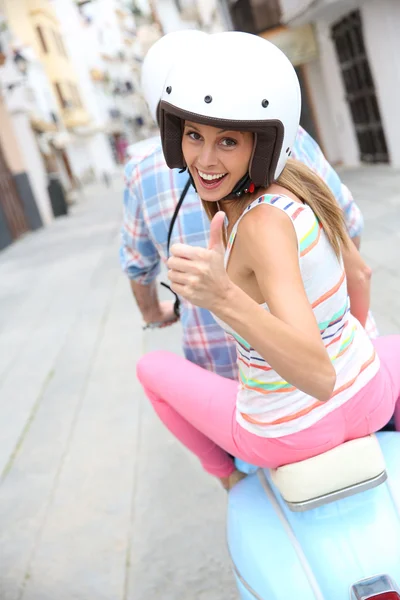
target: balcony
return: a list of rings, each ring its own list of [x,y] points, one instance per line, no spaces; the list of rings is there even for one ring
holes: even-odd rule
[[[62,110],[62,120],[65,126],[70,129],[87,125],[90,123],[90,117],[88,113],[84,109],[80,108],[76,108],[72,109],[66,109]]]
[[[107,76],[105,72],[100,69],[95,68],[91,68],[89,73],[92,80],[92,81],[97,82],[106,82],[107,78]]]

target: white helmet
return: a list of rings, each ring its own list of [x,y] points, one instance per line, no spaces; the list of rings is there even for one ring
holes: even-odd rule
[[[148,105],[153,118],[157,123],[157,111],[158,107],[164,87],[164,81],[175,60],[188,52],[199,46],[208,37],[206,33],[196,30],[181,30],[167,34],[158,40],[151,46],[144,59],[141,72],[141,82],[143,94]]]
[[[160,106],[160,124],[164,155],[169,168],[186,168],[181,148],[182,132],[182,121],[186,119],[203,124],[235,130],[255,132],[255,142],[248,175],[256,187],[267,186],[279,177],[286,163],[298,131],[301,105],[300,87],[295,70],[285,55],[273,44],[258,36],[240,32],[223,32],[209,35],[203,42],[200,50],[196,50],[173,66],[166,79]]]

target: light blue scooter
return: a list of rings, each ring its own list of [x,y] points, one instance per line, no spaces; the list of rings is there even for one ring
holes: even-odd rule
[[[230,490],[228,507],[228,544],[241,600],[400,600],[400,432],[381,432],[375,435],[351,441],[317,457],[275,470],[257,469],[237,460],[237,467],[250,475]]]

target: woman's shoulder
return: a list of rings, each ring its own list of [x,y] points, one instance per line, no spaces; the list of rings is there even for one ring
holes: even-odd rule
[[[266,194],[264,193],[250,203],[243,212],[238,224],[237,231],[242,239],[254,239],[267,237],[274,231],[278,229],[282,232],[287,231],[294,228],[291,222],[291,215],[283,209],[293,200],[280,194]]]
[[[255,210],[259,207],[266,207],[271,219],[280,221],[283,216],[279,214],[283,211],[290,217],[295,213],[300,213],[308,208],[297,196],[290,191],[280,186],[273,184],[253,199],[248,205],[243,212],[242,217],[249,213],[249,217],[242,221],[256,221],[264,210]],[[282,210],[274,210],[275,207]]]
[[[282,252],[293,257],[297,261],[297,255],[299,239],[294,222],[284,210],[279,210],[273,204],[263,201],[263,196],[259,196],[262,201],[246,214],[244,214],[237,228],[236,245],[242,263],[252,271],[262,256],[263,264],[267,265],[269,260],[276,261]],[[288,203],[289,199],[274,195],[273,197],[280,198]]]
[[[301,205],[303,204],[299,197],[298,197],[292,192],[288,189],[276,183],[272,183],[269,187],[265,189],[263,195],[259,197],[263,197],[268,198],[272,196],[280,198],[289,199]]]
[[[251,212],[260,205],[271,205],[280,208],[286,208],[288,209],[293,206],[294,208],[303,207],[304,205],[300,199],[293,193],[285,188],[276,184],[273,184],[267,188],[259,191],[258,194],[253,195],[253,198],[251,199],[243,212],[243,217],[247,212]]]
[[[244,211],[238,225],[238,232],[242,240],[268,237],[276,241],[281,236],[287,236],[291,239],[300,237],[314,225],[315,217],[309,206],[301,202],[299,198],[289,190],[273,183],[249,204]]]

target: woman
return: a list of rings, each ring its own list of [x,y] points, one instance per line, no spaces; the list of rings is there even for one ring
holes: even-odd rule
[[[188,169],[211,223],[209,249],[174,244],[168,264],[173,289],[193,303],[211,310],[219,323],[236,339],[240,385],[203,370],[170,353],[153,353],[138,361],[138,376],[159,417],[181,442],[199,457],[206,471],[220,478],[227,490],[239,479],[230,454],[262,467],[274,467],[314,456],[347,441],[376,431],[390,419],[400,392],[400,371],[396,357],[400,349],[400,335],[378,339],[374,347],[364,330],[369,306],[369,271],[347,237],[340,210],[326,185],[306,167],[288,159],[299,123],[300,91],[295,71],[287,59],[276,47],[259,37],[236,32],[209,35],[201,51],[182,60],[168,75],[159,113],[164,153],[168,166]]]

